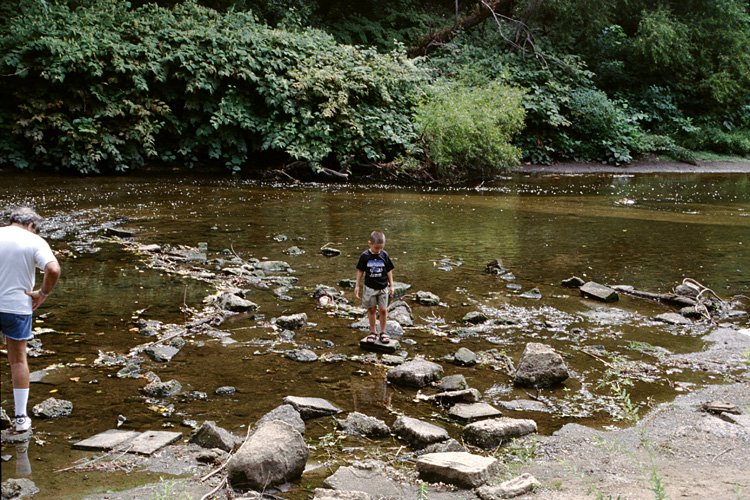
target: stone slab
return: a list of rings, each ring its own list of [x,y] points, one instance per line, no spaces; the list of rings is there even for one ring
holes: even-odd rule
[[[123,444],[136,438],[141,433],[134,431],[124,431],[112,429],[73,444],[73,448],[80,449],[94,450],[96,451],[113,449]]]
[[[183,435],[179,432],[155,431],[140,432],[134,431],[124,431],[113,429],[96,435],[82,441],[73,444],[73,448],[79,449],[99,451],[117,449],[139,454],[150,455],[165,446],[179,440]]]
[[[490,418],[501,417],[501,411],[486,403],[479,402],[470,404],[460,403],[452,407],[449,412],[449,416],[462,422],[467,423]]]
[[[400,343],[392,338],[388,344],[380,342],[379,338],[374,342],[367,342],[367,337],[365,337],[360,340],[360,348],[370,351],[392,354],[396,352],[400,349]]]

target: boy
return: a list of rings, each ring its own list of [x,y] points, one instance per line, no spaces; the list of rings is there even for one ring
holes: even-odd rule
[[[359,298],[360,285],[364,275],[364,287],[362,297],[362,306],[367,309],[369,322],[369,334],[366,342],[374,343],[378,337],[376,330],[376,314],[379,314],[380,324],[380,333],[379,338],[381,343],[388,344],[390,340],[389,336],[385,333],[388,297],[394,295],[394,284],[392,272],[394,267],[388,255],[384,250],[385,236],[381,231],[372,231],[368,243],[370,248],[362,253],[357,264],[357,278],[354,291],[355,297]]]

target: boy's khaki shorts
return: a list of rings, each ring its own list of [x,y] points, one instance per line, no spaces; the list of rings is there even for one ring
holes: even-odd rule
[[[388,305],[389,291],[388,287],[379,290],[370,288],[363,284],[362,307],[366,309],[377,307],[385,309]]]

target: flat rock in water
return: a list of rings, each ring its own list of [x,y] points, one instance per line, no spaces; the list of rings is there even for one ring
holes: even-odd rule
[[[420,359],[416,359],[405,363],[391,369],[387,372],[387,378],[389,382],[419,388],[424,387],[442,378],[443,372],[442,366],[432,362]]]
[[[337,421],[338,428],[347,434],[356,435],[363,435],[369,437],[386,437],[390,435],[390,429],[383,421],[376,418],[368,416],[358,412],[353,412],[348,415],[346,419]]]
[[[404,416],[402,416],[395,421],[393,427],[394,433],[409,444],[413,449],[420,449],[430,444],[448,440],[449,436],[446,430],[428,422]]]
[[[343,411],[322,398],[302,397],[288,396],[283,398],[283,403],[291,405],[294,409],[298,411],[302,419],[305,420],[337,414]]]
[[[159,344],[153,345],[145,349],[146,354],[150,357],[157,362],[168,362],[172,360],[172,358],[178,354],[180,350],[177,348],[170,345],[164,345]]]
[[[366,336],[360,340],[360,348],[370,351],[376,352],[380,352],[390,354],[397,352],[400,348],[400,343],[392,338],[390,340],[387,344],[381,342],[379,338],[372,342],[368,342]]]
[[[141,432],[131,431],[123,431],[112,429],[96,435],[85,440],[73,444],[73,448],[99,451],[116,449],[119,451],[124,451],[146,455],[150,455],[162,448],[180,439],[183,435],[178,432],[154,431]]]
[[[416,300],[419,304],[427,306],[434,306],[439,305],[440,301],[439,296],[429,292],[422,291],[418,291],[416,295]]]
[[[414,498],[407,496],[405,488],[392,478],[394,474],[386,469],[385,464],[379,461],[368,460],[361,462],[356,462],[346,467],[339,467],[335,473],[324,480],[322,486],[336,491],[353,493],[360,492],[370,495],[375,499],[389,499]]]
[[[471,388],[467,389],[454,391],[448,391],[436,394],[431,397],[435,402],[442,405],[451,406],[460,403],[475,403],[479,402],[481,398],[481,393],[476,389]]]
[[[475,488],[484,484],[491,480],[499,471],[497,459],[463,452],[449,452],[428,454],[420,457],[417,462],[417,468],[420,478],[430,482],[440,482],[455,485],[464,488]]]
[[[298,362],[307,363],[314,362],[319,359],[318,355],[310,349],[292,349],[294,350],[289,350],[284,353],[284,356],[290,359]]]
[[[677,313],[664,313],[654,317],[653,320],[656,321],[674,325],[681,325],[692,324],[691,320]]]
[[[502,415],[500,411],[487,403],[478,402],[476,403],[459,403],[452,407],[448,413],[450,417],[465,423],[491,418],[501,417]]]
[[[289,264],[283,261],[263,261],[252,264],[253,268],[264,272],[269,272],[288,271],[292,268]]]
[[[35,416],[48,419],[58,418],[68,416],[73,412],[73,403],[69,401],[52,398],[49,398],[41,403],[36,405],[32,408],[32,412]]]
[[[297,329],[307,324],[307,317],[306,313],[299,313],[297,314],[277,317],[275,321],[277,325],[283,328],[291,330]]]
[[[619,300],[619,296],[615,290],[609,287],[590,281],[580,286],[579,290],[584,297],[586,297],[605,302],[615,302]]]
[[[515,400],[511,401],[498,401],[497,404],[503,409],[511,411],[526,411],[551,412],[552,408],[540,401],[524,400]]]

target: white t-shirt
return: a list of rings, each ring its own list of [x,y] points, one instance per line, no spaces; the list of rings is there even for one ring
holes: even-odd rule
[[[43,271],[48,262],[57,261],[50,247],[44,239],[37,235],[20,227],[11,225],[0,228],[0,312],[27,315],[32,314],[32,300],[25,292],[34,290],[35,282],[35,266]]]

